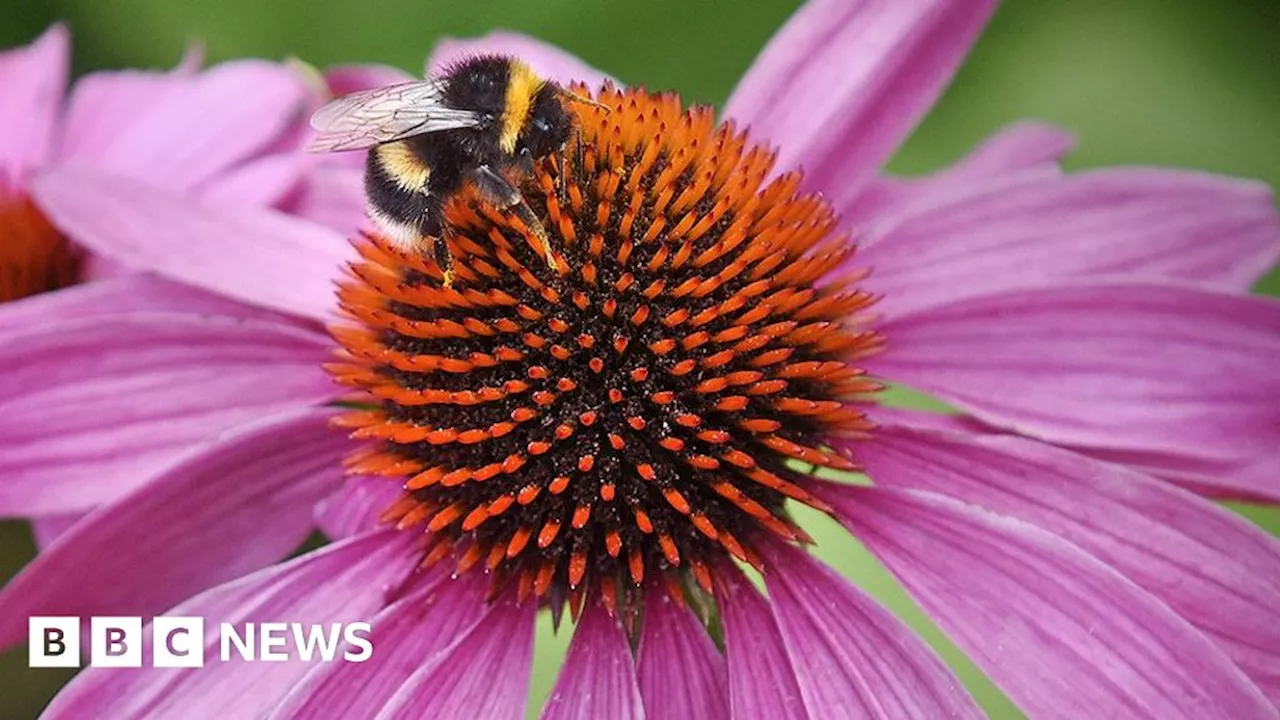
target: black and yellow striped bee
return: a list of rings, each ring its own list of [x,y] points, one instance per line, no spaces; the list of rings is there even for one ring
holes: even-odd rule
[[[441,234],[449,231],[443,217],[444,202],[468,182],[472,182],[485,200],[502,209],[512,208],[546,242],[546,235],[517,188],[522,177],[533,171],[534,162],[563,148],[573,132],[573,120],[563,103],[567,100],[594,103],[535,73],[527,64],[507,56],[481,56],[462,62],[437,77],[354,93],[337,99],[320,109],[310,120],[317,133],[309,149],[319,152],[371,148],[364,179],[370,217],[393,243],[433,254],[449,285],[452,277],[452,258]]]

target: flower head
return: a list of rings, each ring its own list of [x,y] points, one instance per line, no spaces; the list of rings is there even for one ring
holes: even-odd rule
[[[857,439],[871,427],[856,404],[877,387],[855,363],[881,346],[861,312],[873,299],[844,281],[817,288],[814,283],[848,258],[854,246],[833,232],[835,217],[818,197],[798,193],[798,173],[768,179],[773,157],[730,125],[717,127],[708,108],[683,112],[678,98],[605,88],[596,107],[580,113],[580,149],[537,169],[529,202],[549,228],[555,271],[539,265],[543,242],[527,228],[473,200],[448,208],[459,262],[457,287],[443,286],[439,267],[373,238],[359,244],[364,258],[341,293],[343,310],[359,324],[335,330],[345,350],[332,372],[377,405],[338,418],[357,437],[383,441],[353,461],[353,472],[407,478],[405,495],[386,516],[402,529],[422,525],[430,532],[429,563],[455,552],[460,571],[484,563],[497,585],[515,584],[521,593],[560,599],[587,587],[615,605],[617,588],[641,588],[648,571],[678,587],[680,576],[661,577],[680,568],[712,593],[712,569],[730,557],[764,568],[755,546],[763,532],[793,541],[805,537],[783,512],[787,498],[823,508],[788,461],[851,471],[857,466],[829,448],[834,438]]]
[[[67,73],[66,35],[60,28],[54,28],[29,48],[0,54],[0,80],[5,88],[4,110],[0,110],[0,123],[6,130],[0,142],[0,243],[0,303],[71,284],[78,273],[79,258],[66,241],[23,192],[25,181],[34,166],[42,162],[52,141],[55,108]]]
[[[335,172],[334,163],[317,164],[301,152],[301,124],[307,111],[322,100],[330,88],[310,83],[304,72],[285,64],[251,60],[229,62],[201,71],[199,52],[191,52],[172,72],[104,71],[87,74],[68,88],[69,32],[64,25],[54,25],[31,45],[0,53],[0,201],[0,301],[14,300],[82,280],[128,272],[129,258],[106,262],[96,256],[92,235],[52,222],[40,199],[31,197],[30,187],[42,173],[68,166],[91,169],[123,179],[157,185],[204,202],[230,206],[273,207],[311,216],[311,198]],[[317,216],[350,229],[356,227],[345,207],[338,202]],[[339,92],[350,84],[352,70],[340,70],[333,78]]]
[[[1033,716],[1276,717],[1280,551],[1274,539],[1186,489],[1272,499],[1277,408],[1239,386],[1275,390],[1280,306],[1240,292],[1278,253],[1280,225],[1265,187],[1191,173],[1128,170],[1064,176],[1053,165],[1067,143],[1053,130],[1022,125],[991,140],[956,167],[922,180],[877,179],[875,171],[941,88],[992,9],[988,2],[844,3],[809,3],[772,42],[728,107],[747,135],[669,97],[604,87],[609,112],[579,108],[583,143],[542,164],[522,190],[549,234],[556,263],[522,223],[464,195],[449,207],[458,277],[448,288],[432,261],[396,251],[375,236],[356,241],[356,257],[318,228],[274,215],[221,213],[145,190],[148,209],[94,219],[127,191],[84,174],[49,175],[36,193],[111,247],[140,251],[155,267],[273,309],[331,319],[329,283],[343,267],[334,335],[343,349],[327,369],[348,388],[316,390],[318,331],[223,319],[228,340],[198,348],[228,368],[258,367],[262,377],[219,386],[224,406],[241,410],[286,378],[319,397],[239,428],[87,519],[3,591],[0,640],[20,636],[27,614],[154,611],[159,600],[110,589],[125,568],[94,548],[132,543],[164,597],[265,564],[316,517],[334,544],[197,594],[169,612],[229,622],[372,620],[374,653],[366,663],[210,663],[200,670],[86,670],[51,705],[49,716],[162,716],[176,711],[275,717],[523,716],[537,609],[547,604],[579,614],[568,656],[542,717],[978,717],[982,713],[931,648],[885,609],[810,556],[790,509],[802,503],[828,512],[876,555],[947,634],[1021,707]],[[150,357],[162,372],[131,375],[151,382],[194,357],[181,351],[193,313],[139,328],[137,317],[98,317],[96,353],[123,362]],[[945,399],[961,412],[942,415],[880,404],[879,381],[904,383]],[[181,245],[135,231],[156,217],[188,230]],[[575,68],[561,55],[523,40],[525,58]],[[814,467],[850,470],[856,462],[868,482],[836,481]],[[324,425],[333,416],[365,443],[361,450]],[[333,493],[341,457],[358,473]],[[760,138],[782,148],[777,171]],[[764,594],[748,580],[746,567],[760,571]]]
[[[55,328],[62,322],[89,324],[92,317],[138,313],[192,312],[297,324],[297,318],[262,312],[220,288],[186,282],[170,273],[148,273],[151,258],[114,249],[99,253],[97,226],[140,209],[136,200],[155,188],[199,206],[252,214],[268,207],[353,232],[360,225],[359,168],[340,158],[313,158],[303,152],[306,114],[333,93],[394,81],[402,75],[381,68],[337,68],[317,78],[298,65],[241,59],[200,70],[199,52],[191,52],[170,72],[126,70],[90,72],[68,86],[69,32],[56,24],[31,45],[0,53],[0,302],[23,300],[6,307],[0,322],[0,344],[30,352],[22,362],[97,343],[93,332],[74,340]],[[33,378],[10,372],[6,395],[9,422],[0,429],[0,443],[23,450],[6,453],[0,465],[7,481],[0,493],[0,515],[33,517],[40,546],[47,545],[88,511],[121,495],[213,435],[265,413],[299,404],[301,384],[290,381],[245,413],[193,399],[179,408],[146,397],[161,386],[137,387],[120,397],[103,365],[83,364],[82,384],[56,401]],[[104,185],[141,189],[103,207],[78,190],[51,201],[37,191],[43,177],[64,172],[88,173]],[[109,406],[138,422],[163,424],[169,431],[127,437],[87,420]],[[188,325],[187,347],[226,340],[226,326],[203,327]],[[169,237],[173,226],[150,206],[146,228],[157,237]],[[22,416],[31,411],[61,429],[34,437]],[[170,377],[191,379],[191,367]]]
[[[74,282],[78,272],[79,258],[77,253],[28,198],[11,198],[0,203],[0,228],[4,229],[5,241],[0,248],[0,302],[5,302],[64,287]]]

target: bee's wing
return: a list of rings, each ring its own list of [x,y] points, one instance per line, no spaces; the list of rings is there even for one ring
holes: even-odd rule
[[[416,135],[478,125],[482,117],[478,113],[452,108],[443,104],[443,88],[438,81],[426,80],[406,83],[358,92],[336,99],[323,107],[312,116],[311,125],[318,133],[307,148],[313,152],[337,151],[360,149]]]

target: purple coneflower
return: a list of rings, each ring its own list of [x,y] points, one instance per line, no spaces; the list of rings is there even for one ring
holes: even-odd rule
[[[993,8],[991,2],[813,2],[774,39],[732,97],[725,126],[669,97],[603,86],[597,96],[612,112],[578,108],[584,152],[542,165],[524,189],[559,251],[554,269],[522,224],[466,197],[451,205],[458,281],[445,289],[438,267],[368,236],[351,247],[309,223],[266,213],[230,213],[77,169],[48,174],[34,189],[53,221],[136,265],[283,314],[332,320],[331,280],[339,280],[338,358],[326,367],[347,389],[321,391],[324,338],[307,324],[178,308],[162,317],[105,311],[88,322],[46,316],[37,342],[2,351],[28,370],[4,390],[36,385],[52,403],[88,382],[116,398],[127,387],[161,408],[197,404],[258,416],[108,503],[78,524],[3,591],[0,642],[21,638],[27,615],[154,612],[191,590],[271,562],[316,518],[333,545],[200,593],[167,612],[231,622],[372,620],[374,653],[366,663],[210,663],[201,669],[86,670],[49,706],[48,717],[523,717],[539,607],[577,618],[570,650],[543,717],[980,717],[980,710],[932,650],[884,608],[810,557],[787,509],[794,501],[829,513],[878,556],[944,631],[1030,716],[1276,718],[1280,689],[1280,550],[1273,538],[1194,493],[1275,501],[1280,306],[1244,293],[1280,252],[1280,228],[1267,188],[1198,173],[1113,169],[1063,177],[1055,162],[1071,142],[1056,130],[1021,124],[994,137],[952,169],[916,180],[877,178],[877,169],[939,94]],[[448,52],[483,49],[516,53],[552,76],[600,86],[599,74],[526,39],[496,36]],[[903,383],[949,402],[960,414],[933,414],[876,404],[881,381]],[[315,391],[313,402],[270,416],[252,403],[289,382]],[[145,443],[157,427],[103,409],[100,422]],[[2,416],[37,433],[55,430],[36,409]],[[816,478],[811,468],[864,471],[867,483]],[[90,487],[28,490],[32,507]],[[356,475],[334,494],[341,456]],[[193,347],[192,327],[224,333]],[[334,417],[362,443],[325,429]],[[199,362],[218,372],[180,375]],[[86,356],[105,367],[85,375]]]
[[[83,166],[157,184],[212,202],[260,205],[276,204],[299,181],[301,157],[284,151],[310,95],[300,74],[280,64],[256,61],[232,62],[200,72],[198,54],[191,54],[172,72],[123,71],[93,73],[79,80],[64,103],[69,61],[69,34],[63,25],[55,25],[29,46],[0,53],[0,228],[4,228],[3,257],[4,276],[0,283],[0,301],[12,300],[70,284],[95,269],[79,267],[82,256],[50,223],[26,191],[31,178],[47,168],[69,165]]]
[[[186,311],[293,322],[141,271],[154,269],[121,253],[97,254],[92,231],[83,237],[75,226],[51,224],[42,202],[28,191],[40,174],[73,168],[96,173],[106,182],[156,187],[210,207],[273,207],[351,232],[358,227],[360,166],[351,159],[310,157],[302,151],[306,116],[330,95],[394,81],[399,75],[379,68],[339,68],[326,75],[320,88],[296,67],[256,60],[229,62],[202,71],[193,52],[172,72],[116,71],[91,73],[75,82],[64,102],[69,58],[69,32],[58,24],[29,46],[0,53],[0,302],[14,301],[0,319],[0,341],[12,350],[51,351],[74,353],[77,345],[39,331],[53,318],[77,318],[89,325],[99,313]],[[5,378],[6,419],[0,422],[0,442],[7,448],[0,460],[0,515],[34,516],[37,539],[44,546],[86,512],[135,485],[191,447],[248,419],[327,396],[327,387],[307,389],[295,378],[258,395],[244,408],[198,407],[199,402],[147,402],[145,387],[116,373],[132,374],[140,367],[111,369],[77,354],[73,361],[84,370],[86,384],[63,387],[62,401],[46,396],[14,356]],[[23,413],[37,411],[60,431],[32,433]],[[208,337],[189,326],[192,342],[220,343],[231,330],[219,326]],[[108,408],[129,416],[133,431],[101,423]],[[189,366],[167,380],[201,383],[202,367]],[[210,388],[246,380],[218,379],[214,368]],[[151,319],[137,318],[137,330],[145,336]],[[93,285],[67,288],[93,279]],[[44,376],[39,365],[27,368]],[[133,432],[148,423],[147,433]]]

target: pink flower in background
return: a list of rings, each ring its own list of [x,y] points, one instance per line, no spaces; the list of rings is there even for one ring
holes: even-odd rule
[[[157,185],[210,205],[274,207],[351,232],[361,221],[358,191],[349,184],[353,166],[358,176],[360,158],[315,157],[301,152],[308,114],[332,95],[403,79],[399,72],[373,67],[339,68],[311,82],[301,67],[256,60],[235,61],[200,70],[199,53],[190,53],[177,68],[167,72],[132,70],[95,72],[78,79],[68,91],[69,31],[56,24],[30,45],[0,53],[0,227],[4,232],[0,301],[12,300],[125,269],[116,264],[106,268],[90,251],[87,267],[81,267],[85,250],[73,236],[69,245],[28,194],[29,185],[41,172],[60,167],[89,168],[125,179]],[[330,189],[336,183],[346,183],[341,193]]]
[[[316,103],[299,74],[278,64],[255,61],[230,62],[200,73],[198,58],[188,57],[172,72],[118,71],[92,73],[78,80],[66,96],[70,48],[67,28],[56,24],[29,46],[0,53],[0,301],[15,300],[90,279],[119,274],[106,285],[71,289],[52,295],[35,296],[9,306],[0,327],[7,346],[28,318],[46,318],[49,308],[90,321],[94,312],[139,310],[166,311],[166,292],[181,292],[193,302],[218,310],[227,304],[196,290],[181,290],[148,275],[130,275],[128,259],[106,260],[81,243],[82,238],[50,224],[42,204],[29,196],[29,186],[40,173],[59,167],[91,168],[108,176],[161,187],[184,196],[226,206],[267,205],[283,199],[302,178],[302,153],[285,148],[307,106]],[[56,414],[56,403],[46,407],[50,421],[65,426],[67,442],[36,440],[8,421],[2,432],[6,448],[0,467],[7,481],[0,490],[0,513],[38,515],[38,538],[46,543],[80,513],[97,503],[97,467],[62,475],[65,464],[78,457],[58,450],[78,447],[79,457],[90,457],[114,443],[107,435],[95,442],[77,434],[91,418]],[[91,485],[81,502],[41,509],[10,508],[10,498],[25,485],[46,482]],[[17,418],[25,401],[43,404],[29,378],[5,399]],[[154,459],[139,451],[131,460],[135,469]],[[64,460],[30,467],[60,453]]]
[[[65,168],[97,173],[105,182],[159,188],[207,208],[274,208],[322,222],[349,234],[359,227],[363,212],[358,192],[360,158],[317,157],[303,153],[307,115],[332,94],[402,79],[402,74],[380,68],[338,68],[314,83],[297,67],[257,60],[229,62],[201,71],[195,54],[169,72],[131,70],[94,72],[77,80],[66,95],[70,33],[57,24],[29,46],[0,53],[0,301],[27,299],[7,306],[0,322],[0,339],[13,350],[40,336],[70,352],[76,343],[39,330],[53,318],[73,318],[89,327],[97,314],[188,312],[257,318],[259,334],[275,329],[314,339],[316,325],[296,318],[241,305],[211,293],[160,279],[167,273],[133,273],[155,269],[114,252],[109,258],[96,252],[93,233],[81,237],[76,228],[51,225],[41,201],[28,195],[30,186],[42,173]],[[328,396],[328,383],[307,385],[304,372],[260,393],[243,408],[198,408],[196,403],[147,403],[144,389],[80,355],[71,361],[95,379],[55,399],[44,395],[34,377],[47,378],[38,364],[26,375],[14,364],[6,372],[7,419],[0,421],[0,442],[7,448],[0,461],[0,515],[34,517],[38,543],[44,546],[85,513],[193,447],[238,424],[284,408]],[[202,373],[212,373],[208,389],[231,387],[242,380],[220,372],[214,355],[187,367],[153,390],[186,380],[200,386]],[[132,422],[152,428],[144,437],[133,431],[131,442],[100,422],[107,407],[126,413]],[[187,347],[221,343],[232,330],[215,323],[207,336],[199,325],[188,328]],[[22,416],[35,411],[62,429],[58,434],[30,433]],[[148,227],[166,242],[181,243],[181,225]],[[155,318],[132,317],[144,336]],[[30,490],[37,489],[47,499],[31,502]],[[71,288],[65,287],[91,278],[102,282]]]
[[[199,72],[199,57],[191,56],[172,72],[116,71],[92,73],[76,82],[68,95],[69,34],[64,26],[55,25],[30,46],[5,52],[0,58],[0,108],[0,190],[7,206],[24,202],[29,181],[44,169],[61,166],[82,166],[145,181],[212,202],[270,205],[282,199],[302,177],[301,154],[286,151],[283,141],[305,110],[310,94],[298,73],[279,64],[257,61],[232,62]]]
[[[1118,168],[1063,176],[1057,165],[1072,140],[1053,128],[1022,123],[997,134],[953,167],[922,179],[883,178],[878,170],[937,98],[992,11],[992,2],[813,1],[773,39],[733,94],[725,113],[779,149],[778,171],[804,166],[804,188],[821,191],[860,241],[858,254],[819,284],[852,283],[881,297],[874,309],[823,329],[834,335],[872,327],[885,351],[856,358],[874,376],[926,391],[963,411],[954,416],[869,405],[870,438],[824,437],[864,467],[870,486],[793,477],[883,561],[939,626],[1030,716],[1274,718],[1280,694],[1280,548],[1273,538],[1192,492],[1276,502],[1280,305],[1245,293],[1280,254],[1280,224],[1266,187],[1200,173]],[[199,592],[168,612],[220,621],[374,621],[374,657],[367,663],[210,664],[201,670],[88,668],[52,703],[48,716],[350,717],[354,715],[524,717],[536,602],[483,601],[489,580],[478,568],[453,579],[450,565],[417,574],[419,534],[379,527],[374,519],[401,494],[396,480],[355,476],[337,488],[350,441],[326,428],[337,393],[320,368],[330,346],[317,324],[336,317],[332,286],[356,256],[340,233],[272,210],[205,203],[175,191],[71,165],[36,180],[32,195],[56,226],[94,251],[164,277],[163,313],[147,312],[125,281],[37,308],[0,307],[1,414],[7,481],[0,489],[4,512],[31,517],[96,509],[0,592],[0,644],[23,638],[28,614],[152,614]],[[764,534],[749,536],[765,567],[766,598],[726,561],[710,567],[724,644],[717,648],[697,615],[646,584],[642,625],[628,629],[594,600],[586,603],[545,717],[974,717],[982,714],[937,656],[893,615],[796,547]],[[434,59],[483,50],[518,54],[552,77],[598,85],[603,76],[560,52],[516,35],[493,35],[476,42],[445,44]],[[336,543],[276,566],[315,521]],[[422,517],[445,533],[465,522],[454,508]],[[343,304],[360,307],[347,277]]]

